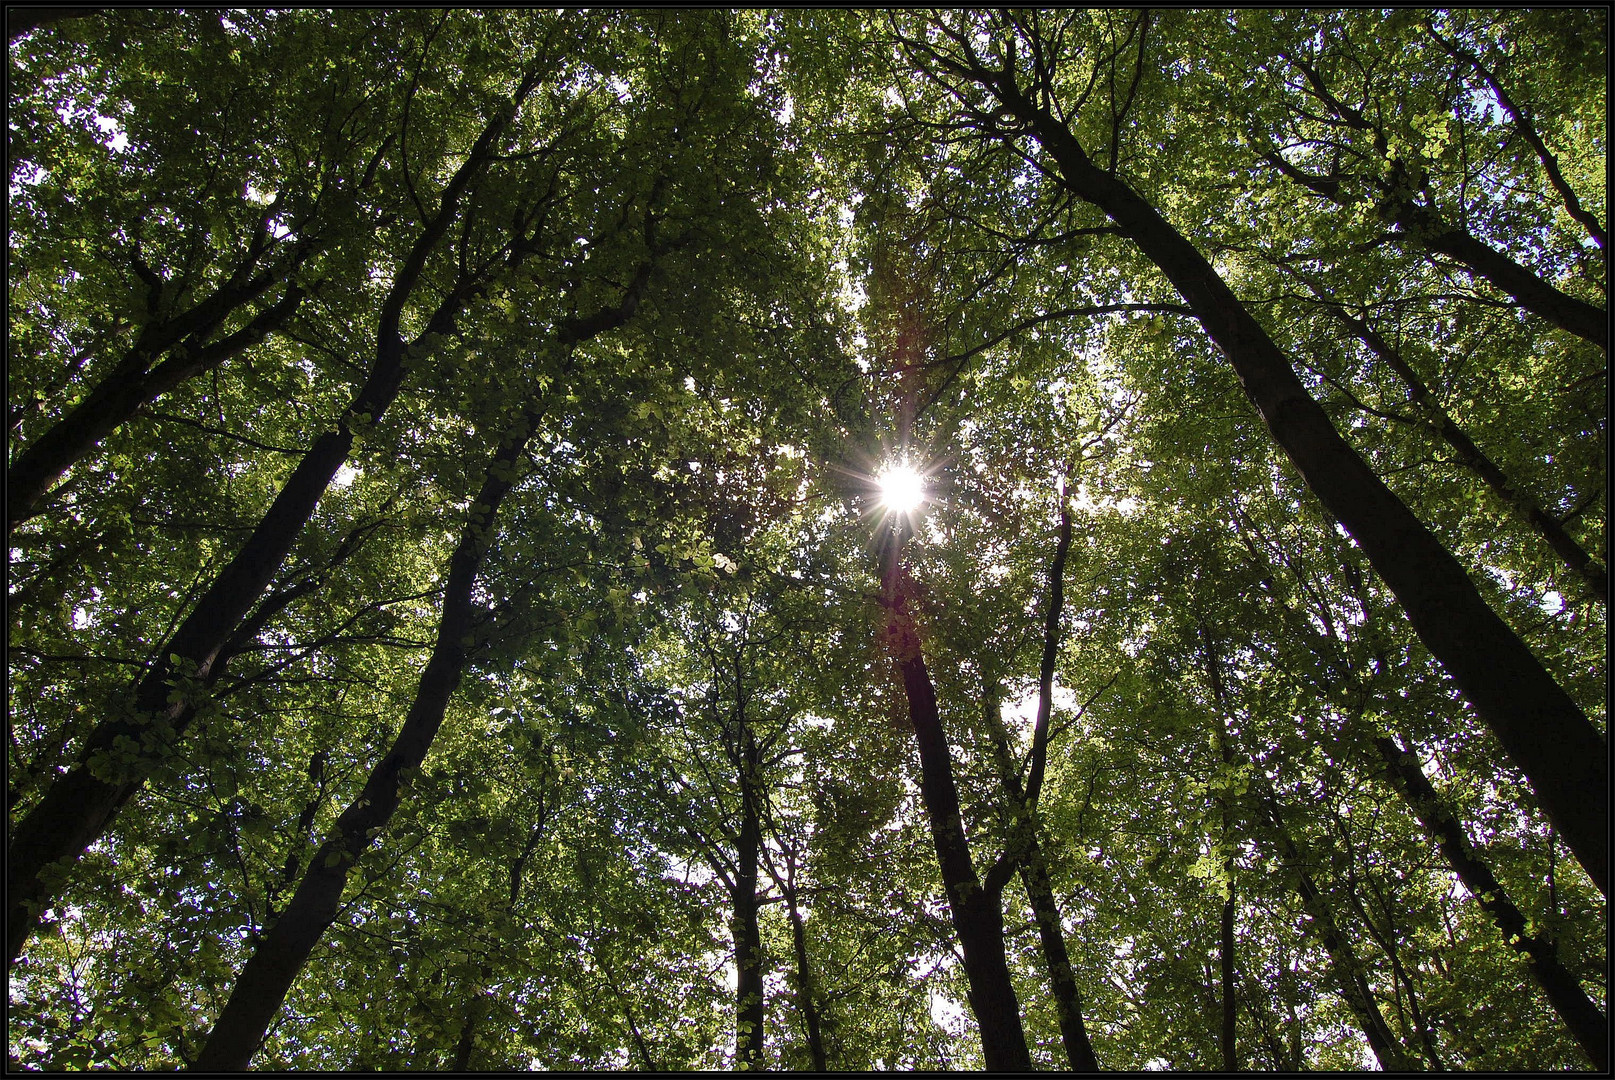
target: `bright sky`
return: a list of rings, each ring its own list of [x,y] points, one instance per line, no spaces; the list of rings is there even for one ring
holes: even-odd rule
[[[894,464],[887,467],[875,477],[880,487],[882,505],[893,512],[908,513],[917,509],[924,500],[924,479],[922,474],[907,464]]]

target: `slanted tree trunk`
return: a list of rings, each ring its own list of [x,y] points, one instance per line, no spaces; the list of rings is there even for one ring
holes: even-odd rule
[[[71,865],[105,829],[113,813],[140,789],[155,764],[171,751],[196,715],[196,703],[182,678],[209,686],[222,672],[224,651],[259,595],[274,576],[361,431],[374,424],[398,394],[403,381],[405,352],[421,348],[429,336],[449,331],[461,307],[483,286],[463,279],[436,310],[408,350],[398,335],[403,306],[417,285],[427,260],[446,234],[463,195],[494,154],[495,145],[515,109],[539,81],[533,73],[519,87],[513,104],[485,127],[467,157],[446,186],[439,210],[415,243],[383,305],[379,321],[376,356],[368,378],[334,429],[320,436],[299,463],[259,525],[158,654],[158,660],[136,688],[131,715],[111,715],[93,730],[74,768],[50,785],[39,803],[14,829],[8,853],[7,937],[10,961],[16,959],[44,908],[57,895]],[[653,262],[643,263],[620,304],[565,323],[559,337],[566,348],[620,325],[631,315],[648,280]],[[519,236],[512,241],[511,263],[517,263],[530,252]]]
[[[799,905],[799,892],[796,875],[798,853],[777,831],[772,830],[785,863],[785,871],[782,877],[771,859],[767,863],[769,875],[778,888],[785,903],[792,931],[795,971],[792,977],[795,1000],[803,1021],[804,1033],[814,1071],[823,1072],[827,1070],[827,1055],[822,1034],[819,1008],[815,998],[816,986],[807,946],[805,923]]]
[[[988,730],[992,730],[1006,799],[1016,812],[1011,833],[1011,849],[1004,854],[1016,864],[1035,923],[1059,1023],[1059,1039],[1066,1049],[1066,1060],[1074,1072],[1097,1072],[1100,1067],[1082,1017],[1082,999],[1066,945],[1066,937],[1042,845],[1038,843],[1037,806],[1048,761],[1048,724],[1055,708],[1055,664],[1059,656],[1059,619],[1066,603],[1066,561],[1071,553],[1071,506],[1061,490],[1058,535],[1055,542],[1055,557],[1048,567],[1048,609],[1043,615],[1043,653],[1037,672],[1037,713],[1032,724],[1032,757],[1026,791],[1021,792],[1021,777],[1009,758],[1009,745],[998,717],[998,693],[988,693]],[[988,881],[996,880],[996,872],[988,872]]]
[[[488,508],[472,515],[451,558],[438,637],[410,710],[391,751],[375,766],[360,796],[337,820],[337,835],[318,849],[289,905],[244,968],[198,1062],[197,1069],[244,1069],[311,950],[334,916],[349,872],[398,807],[401,770],[419,767],[434,737],[470,651],[464,641],[473,634],[471,587],[493,535],[498,506],[515,482],[525,447],[542,415],[542,405],[530,406],[494,454],[474,505]],[[649,259],[642,263],[618,304],[564,323],[558,339],[569,360],[574,346],[626,323],[637,310],[659,251],[653,242]]]
[[[486,508],[472,512],[450,561],[437,637],[414,700],[391,749],[372,770],[361,793],[339,816],[334,835],[321,846],[306,870],[291,901],[248,960],[194,1067],[202,1071],[246,1069],[292,984],[320,937],[335,918],[349,874],[390,820],[400,802],[403,772],[419,768],[438,730],[471,652],[476,630],[472,586],[493,538],[498,508],[514,484],[523,450],[539,417],[536,411],[529,412],[493,455],[473,505]],[[469,1021],[461,1038],[467,1055],[475,1021]]]
[[[1312,926],[1330,957],[1332,974],[1382,1068],[1388,1072],[1410,1072],[1412,1063],[1401,1044],[1390,1030],[1374,998],[1366,977],[1350,942],[1339,929],[1323,896],[1306,870],[1306,864],[1278,813],[1276,806],[1270,800],[1266,805],[1267,816],[1273,827],[1285,868],[1294,878],[1305,909],[1312,921]]]
[[[913,585],[901,563],[901,535],[889,534],[886,541],[881,602],[886,611],[883,635],[900,674],[921,762],[921,790],[938,858],[951,920],[962,951],[969,992],[969,1004],[980,1030],[986,1068],[993,1071],[1031,1071],[1030,1057],[1006,958],[1000,890],[986,891],[977,876],[966,839],[948,744],[932,683],[924,661],[911,607]]]
[[[998,877],[1012,866],[1018,871],[1035,920],[1068,1065],[1073,1072],[1096,1072],[1100,1070],[1083,1022],[1080,997],[1064,937],[1062,920],[1037,832],[1035,811],[1024,799],[1001,725],[997,724],[998,694],[990,689],[985,698],[1003,789],[1012,814],[1010,849],[988,875],[988,887],[997,886]]]
[[[1432,208],[1418,204],[1411,198],[1389,194],[1386,201],[1387,211],[1408,236],[1432,251],[1449,256],[1462,264],[1473,274],[1486,279],[1529,311],[1562,329],[1608,352],[1608,316],[1604,310],[1565,293],[1543,280],[1540,276],[1484,243],[1465,230],[1446,221]]]
[[[1447,1071],[1438,1051],[1433,1033],[1426,1022],[1416,986],[1402,962],[1395,929],[1386,909],[1387,925],[1383,929],[1378,925],[1357,893],[1356,877],[1354,872],[1344,884],[1344,896],[1370,936],[1380,946],[1391,966],[1393,977],[1401,989],[1396,998],[1397,1011],[1403,1030],[1411,1030],[1417,1033],[1425,1057],[1433,1071]],[[1407,1008],[1403,1013],[1401,993],[1406,994]]]
[[[1099,1066],[1083,1020],[1080,995],[1064,938],[1062,920],[1048,871],[1047,860],[1035,833],[1028,838],[1024,860],[1018,869],[1037,926],[1064,1048],[1071,1071],[1085,1073],[1099,1072]]]
[[[1529,779],[1537,799],[1599,889],[1607,895],[1608,766],[1605,739],[1510,627],[1488,606],[1459,563],[1345,440],[1297,377],[1289,361],[1200,252],[1136,191],[1092,162],[1069,128],[1018,86],[1013,59],[1001,68],[986,68],[962,34],[956,43],[970,61],[939,57],[956,74],[989,88],[1007,115],[1052,158],[1065,188],[1103,210],[1170,280],[1233,365],[1250,400],[1315,495],[1353,537],[1407,613],[1419,637],[1450,674],[1513,761]]]
[[[1593,214],[1582,207],[1580,200],[1560,170],[1556,156],[1547,148],[1532,122],[1518,106],[1493,73],[1477,55],[1444,38],[1427,22],[1423,27],[1427,35],[1434,40],[1455,59],[1472,67],[1482,78],[1521,136],[1536,154],[1552,187],[1561,196],[1566,212],[1584,228],[1601,250],[1607,249],[1606,229]]]
[[[1436,840],[1441,852],[1475,900],[1493,919],[1507,944],[1526,958],[1529,971],[1596,1070],[1607,1071],[1609,1064],[1609,1029],[1606,1017],[1562,963],[1552,943],[1528,933],[1527,920],[1496,879],[1489,866],[1469,842],[1461,825],[1448,811],[1424,773],[1413,750],[1401,746],[1385,735],[1373,739],[1396,787],[1403,793],[1420,821]]]
[[[1483,453],[1433,397],[1425,384],[1400,353],[1365,321],[1353,317],[1338,307],[1331,307],[1331,312],[1400,377],[1408,388],[1410,401],[1425,415],[1431,428],[1456,452],[1459,461],[1486,484],[1493,494],[1537,532],[1571,571],[1584,580],[1589,595],[1608,608],[1608,569],[1594,558],[1571,537],[1560,522],[1544,510],[1535,500],[1512,484],[1499,466]]]

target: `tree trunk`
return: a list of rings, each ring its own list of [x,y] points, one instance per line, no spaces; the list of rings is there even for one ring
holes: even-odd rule
[[[400,801],[403,772],[419,768],[443,720],[448,703],[461,678],[476,630],[472,586],[493,536],[498,507],[514,484],[515,471],[538,415],[529,412],[518,435],[505,441],[493,456],[473,505],[487,508],[472,512],[450,561],[437,639],[411,706],[393,746],[372,771],[358,798],[348,805],[336,823],[336,835],[321,846],[306,871],[293,898],[248,960],[194,1068],[202,1071],[245,1070],[291,986],[323,932],[335,918],[350,871],[389,822]]]
[[[1435,400],[1422,380],[1396,349],[1363,320],[1356,319],[1337,307],[1331,311],[1344,324],[1402,379],[1408,388],[1410,401],[1428,418],[1431,426],[1457,454],[1460,462],[1484,482],[1501,501],[1513,510],[1542,537],[1569,569],[1583,579],[1591,596],[1608,608],[1608,570],[1586,552],[1537,502],[1511,484],[1499,466],[1486,456]]]
[[[16,960],[40,913],[59,892],[72,864],[105,829],[113,813],[141,787],[155,764],[172,749],[195,715],[195,704],[178,678],[190,676],[205,684],[217,677],[215,665],[223,648],[279,568],[355,441],[354,428],[372,425],[395,399],[402,383],[405,346],[398,335],[402,310],[429,257],[447,232],[462,196],[487,162],[508,120],[508,112],[490,122],[446,187],[438,213],[419,236],[380,310],[376,355],[369,376],[333,430],[315,440],[245,544],[220,573],[167,644],[158,651],[158,660],[136,689],[130,715],[113,715],[96,725],[74,767],[50,786],[41,800],[15,828],[8,851],[7,960]],[[440,306],[426,332],[442,332],[467,295],[457,292]],[[517,90],[517,104],[537,85],[532,76]]]
[[[936,848],[951,919],[961,947],[969,990],[969,1003],[979,1026],[986,1068],[993,1071],[1030,1071],[1031,1064],[1017,1000],[1007,965],[1000,895],[983,890],[976,874],[965,834],[949,749],[930,676],[924,661],[910,603],[914,589],[900,560],[901,536],[888,534],[881,603],[886,610],[884,637],[900,672],[921,762],[921,790]]]
[[[454,1072],[467,1072],[475,1046],[475,1033],[478,1025],[486,1010],[486,999],[480,992],[475,994],[467,1005],[466,1014],[456,1043],[452,1068]]]
[[[1063,1044],[1072,1072],[1096,1072],[1100,1069],[1083,1021],[1080,998],[1063,933],[1063,923],[1047,868],[1047,861],[1039,842],[1035,809],[1021,791],[1020,783],[998,715],[999,695],[997,686],[989,685],[984,696],[986,717],[996,753],[1005,800],[1014,817],[1010,825],[1010,849],[988,875],[989,889],[995,888],[997,879],[1011,864],[1017,869],[1036,923]]]
[[[1425,32],[1454,58],[1471,66],[1483,79],[1522,137],[1535,153],[1551,185],[1560,195],[1567,213],[1584,227],[1601,250],[1607,248],[1605,228],[1592,213],[1583,208],[1578,197],[1560,170],[1556,156],[1544,144],[1535,126],[1514,101],[1492,72],[1478,56],[1437,34],[1430,25],[1426,24]]]
[[[1608,767],[1605,741],[1581,709],[1502,619],[1486,604],[1460,564],[1347,443],[1295,374],[1290,362],[1195,247],[1128,185],[1094,165],[1067,127],[1025,96],[1010,73],[977,68],[971,74],[994,91],[1005,108],[1053,158],[1068,190],[1104,211],[1170,279],[1233,365],[1246,392],[1275,438],[1329,512],[1347,529],[1404,608],[1420,638],[1450,674],[1513,761],[1529,779],[1541,805],[1600,890],[1607,894]]]
[[[1491,916],[1508,944],[1527,959],[1530,972],[1596,1070],[1607,1071],[1609,1064],[1607,1018],[1582,988],[1578,980],[1563,966],[1552,943],[1528,934],[1528,922],[1468,840],[1460,823],[1448,812],[1420,766],[1415,753],[1398,745],[1390,737],[1380,736],[1373,740],[1397,787],[1402,791],[1423,825],[1436,839],[1442,854],[1479,905]]]
[[[1221,910],[1220,939],[1220,967],[1222,998],[1222,1010],[1220,1030],[1220,1047],[1224,1072],[1241,1072],[1236,1051],[1237,1011],[1235,965],[1235,923],[1236,909],[1231,880],[1228,895]]]
[[[1540,276],[1482,242],[1467,231],[1443,220],[1433,209],[1414,203],[1411,198],[1389,199],[1388,209],[1396,222],[1411,238],[1429,249],[1457,260],[1473,274],[1483,277],[1526,309],[1562,329],[1608,352],[1608,316],[1604,310],[1567,294],[1544,281]]]
[[[1345,885],[1346,898],[1369,934],[1381,948],[1391,965],[1393,977],[1406,995],[1407,1003],[1406,1016],[1402,1012],[1400,996],[1397,1001],[1398,1015],[1404,1030],[1412,1030],[1418,1034],[1425,1057],[1433,1071],[1447,1071],[1438,1051],[1434,1037],[1419,1003],[1418,993],[1413,981],[1400,959],[1394,926],[1387,916],[1387,926],[1383,931],[1376,924],[1356,891],[1355,879],[1351,878]]]
[[[986,891],[996,894],[1009,865],[1017,869],[1034,915],[1064,1048],[1072,1072],[1097,1072],[1099,1067],[1082,1018],[1081,1000],[1064,938],[1062,921],[1039,839],[1035,810],[1045,774],[1052,707],[1052,691],[1061,637],[1065,569],[1073,532],[1069,503],[1062,490],[1056,547],[1049,571],[1048,600],[1039,673],[1039,693],[1033,731],[1028,784],[1023,792],[999,715],[1000,686],[990,679],[984,689],[985,719],[997,757],[1002,789],[1011,814],[1009,849],[987,876]]]
[[[785,895],[789,917],[791,922],[796,969],[796,984],[798,1005],[803,1017],[808,1047],[815,1072],[827,1072],[827,1057],[821,1029],[819,1012],[814,999],[814,986],[807,948],[804,921],[798,908],[792,875],[788,874]]]
[[[1356,1017],[1381,1068],[1388,1072],[1409,1072],[1411,1063],[1404,1049],[1386,1024],[1350,942],[1339,930],[1323,897],[1305,868],[1305,863],[1273,805],[1268,803],[1267,812],[1280,846],[1281,858],[1288,871],[1294,875],[1303,904],[1320,939],[1331,959],[1331,970],[1346,1002]]]
[[[1064,938],[1062,921],[1048,872],[1046,859],[1034,832],[1030,839],[1019,873],[1034,915],[1048,972],[1064,1048],[1071,1071],[1082,1073],[1099,1072],[1099,1066],[1083,1021],[1080,996]]]
[[[1226,893],[1220,920],[1220,959],[1222,999],[1220,1046],[1224,1072],[1240,1072],[1236,1050],[1237,1011],[1235,960],[1236,909],[1234,887],[1235,860],[1233,847],[1234,815],[1228,795],[1225,790],[1218,798],[1221,820],[1222,840],[1226,853],[1223,869]],[[1205,649],[1208,679],[1213,694],[1217,747],[1225,773],[1231,780],[1231,768],[1235,759],[1227,728],[1227,706],[1220,656],[1206,624],[1202,621],[1198,629]]]
[[[248,961],[196,1067],[243,1070],[315,943],[334,917],[349,871],[397,809],[401,770],[418,767],[435,736],[449,698],[458,683],[468,651],[463,642],[472,630],[471,586],[492,537],[498,506],[515,482],[523,450],[543,413],[537,405],[524,414],[512,436],[496,451],[474,504],[489,508],[473,514],[451,559],[438,638],[406,720],[392,749],[373,770],[360,796],[336,822],[339,835],[320,847],[285,912]],[[559,336],[565,349],[627,323],[637,309],[658,254],[654,247],[616,305],[565,323]]]
[[[738,719],[739,734],[737,783],[741,794],[741,820],[737,840],[734,882],[732,891],[733,917],[732,927],[737,975],[735,1069],[755,1071],[761,1068],[764,1044],[764,959],[758,921],[757,889],[762,838],[758,810],[758,772],[760,765],[756,743],[742,717]]]

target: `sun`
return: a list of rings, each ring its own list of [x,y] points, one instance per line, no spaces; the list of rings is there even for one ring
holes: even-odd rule
[[[912,513],[925,501],[924,475],[910,465],[898,463],[887,467],[875,477],[879,486],[881,505],[894,513]]]

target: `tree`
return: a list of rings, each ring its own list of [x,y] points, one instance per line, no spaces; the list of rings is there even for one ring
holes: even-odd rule
[[[1607,300],[1604,16],[1591,11],[396,11],[37,9],[10,20],[8,467],[8,1064],[14,1069],[506,1070],[559,1069],[1602,1069],[1606,1063]]]

